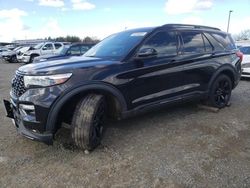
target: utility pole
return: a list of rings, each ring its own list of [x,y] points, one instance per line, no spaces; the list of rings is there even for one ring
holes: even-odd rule
[[[229,13],[228,19],[227,32],[228,34],[229,30],[230,20],[231,14],[233,11],[234,10],[230,10]]]

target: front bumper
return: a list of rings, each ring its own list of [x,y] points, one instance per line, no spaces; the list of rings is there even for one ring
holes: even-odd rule
[[[25,63],[29,63],[30,59],[30,56],[25,56],[24,54],[21,58],[21,62]]]
[[[4,105],[7,113],[7,117],[11,118],[16,127],[18,133],[32,140],[40,141],[50,145],[53,143],[53,134],[50,132],[40,132],[39,130],[40,122],[37,122],[33,119],[32,121],[32,116],[28,117],[28,114],[24,115],[18,104],[16,103],[11,99],[10,101],[4,100]]]
[[[241,77],[245,77],[250,78],[250,67],[246,68],[242,68],[242,72]]]

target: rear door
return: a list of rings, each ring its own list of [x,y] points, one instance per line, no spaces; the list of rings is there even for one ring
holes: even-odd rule
[[[181,31],[180,33],[182,37],[182,43],[181,56],[184,63],[183,70],[183,74],[185,93],[182,97],[190,97],[188,96],[203,94],[207,89],[208,84],[216,66],[213,57],[213,47],[210,42],[206,37],[201,31]]]
[[[54,48],[53,53],[57,53],[56,54],[60,52],[63,46],[63,44],[61,43],[56,42],[55,44],[54,42]]]

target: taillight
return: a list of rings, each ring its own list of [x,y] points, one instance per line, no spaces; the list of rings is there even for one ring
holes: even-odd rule
[[[236,52],[237,57],[241,58],[240,59],[240,62],[242,62],[243,58],[243,53],[239,51]]]

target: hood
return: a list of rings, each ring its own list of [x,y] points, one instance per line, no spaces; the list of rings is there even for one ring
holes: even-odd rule
[[[64,57],[67,55],[59,54],[52,54],[48,55],[44,55],[36,57],[34,61],[32,62],[34,63],[38,63],[43,62],[47,60],[58,60],[56,59]]]
[[[110,65],[120,63],[117,61],[115,61],[98,58],[90,57],[79,56],[75,56],[73,57],[68,57],[54,60],[50,60],[42,62],[37,63],[33,63],[26,65],[23,66],[18,69],[18,72],[21,72],[22,74],[31,75],[37,75],[52,74],[56,74],[72,72],[76,69],[88,68],[92,68],[105,67]]]
[[[25,52],[22,52],[29,55],[31,55],[33,53],[38,53],[39,55],[40,51],[39,49],[30,49]]]
[[[14,51],[5,51],[1,53],[3,55],[1,56],[13,55],[17,53]]]

